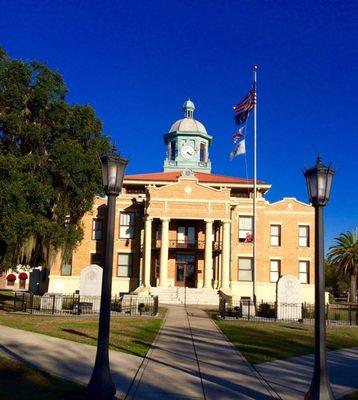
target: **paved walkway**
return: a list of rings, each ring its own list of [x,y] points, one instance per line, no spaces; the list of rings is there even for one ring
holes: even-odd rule
[[[218,399],[222,400],[237,399],[252,399],[263,400],[276,398],[270,389],[260,378],[250,365],[218,329],[214,323],[207,317],[204,311],[194,307],[186,309],[181,306],[171,306],[168,311],[164,325],[141,367],[129,394],[127,399],[143,400],[180,399]]]
[[[276,391],[283,400],[302,400],[308,388],[312,378],[314,358],[313,355],[308,355],[277,361],[264,363],[257,366],[257,369]],[[327,352],[328,366],[328,371],[330,378],[332,388],[336,398],[340,398],[354,390],[358,390],[358,347]]]

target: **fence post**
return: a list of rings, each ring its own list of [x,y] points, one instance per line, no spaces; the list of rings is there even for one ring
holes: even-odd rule
[[[328,326],[329,318],[329,305],[327,302],[326,307],[326,323]]]
[[[16,311],[16,301],[17,293],[15,291],[14,295],[14,298],[13,311]]]
[[[30,314],[34,313],[33,312],[33,300],[34,294],[32,293],[30,293]]]
[[[355,325],[357,325],[358,327],[358,305],[354,306],[356,307],[355,312],[355,317],[356,315],[355,321]]]
[[[130,296],[130,316],[132,316],[132,296]]]
[[[25,292],[22,292],[22,311],[25,312],[26,312],[26,308],[25,297]]]
[[[80,295],[78,295],[77,300],[77,313],[79,316],[81,312],[80,307]]]
[[[352,325],[352,306],[353,305],[349,304],[349,324]]]
[[[250,315],[251,303],[251,299],[249,299],[246,303],[248,307],[248,320],[250,320]]]
[[[159,307],[158,300],[158,296],[154,296],[153,302],[154,300],[153,309],[153,315],[156,315],[154,316],[158,315],[158,310],[159,312],[158,307],[159,309],[158,305]]]
[[[53,298],[52,309],[52,314],[56,313],[55,312],[55,295],[53,295],[52,298]]]

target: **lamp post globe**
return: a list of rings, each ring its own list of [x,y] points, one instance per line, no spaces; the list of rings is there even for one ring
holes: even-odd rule
[[[102,279],[101,302],[99,320],[98,340],[95,364],[90,381],[86,389],[87,398],[101,400],[111,400],[115,398],[116,388],[113,382],[110,371],[109,358],[109,341],[112,280],[113,260],[114,238],[115,216],[116,198],[119,194],[122,188],[125,171],[128,161],[117,154],[113,146],[111,153],[101,156],[103,185],[104,191],[107,196],[107,214],[106,237],[104,262]]]
[[[326,351],[326,328],[325,305],[325,290],[324,267],[324,215],[323,211],[330,198],[332,183],[335,172],[330,166],[325,166],[322,161],[319,155],[315,166],[302,172],[306,179],[308,194],[311,203],[315,209],[315,310],[315,342],[314,369],[311,384],[308,391],[305,396],[305,400],[333,400],[334,396],[329,382],[329,378],[327,370]]]
[[[123,182],[125,171],[128,161],[116,153],[114,146],[112,152],[101,157],[102,169],[102,176],[104,191],[107,196],[112,194],[118,196],[121,190]]]

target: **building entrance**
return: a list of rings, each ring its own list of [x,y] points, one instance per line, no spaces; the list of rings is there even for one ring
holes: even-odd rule
[[[196,277],[195,256],[193,255],[176,255],[176,266],[175,285],[182,287],[196,287]]]

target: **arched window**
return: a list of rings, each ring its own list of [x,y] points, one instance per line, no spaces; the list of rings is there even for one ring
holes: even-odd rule
[[[200,160],[201,162],[205,162],[206,160],[206,148],[205,143],[200,143]]]

